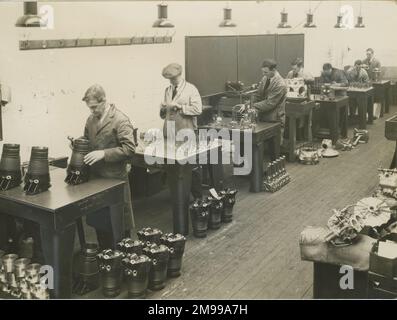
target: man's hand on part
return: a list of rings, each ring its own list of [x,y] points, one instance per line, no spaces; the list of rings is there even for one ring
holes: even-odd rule
[[[105,155],[105,154],[104,150],[97,150],[89,153],[84,157],[84,160],[85,164],[90,165],[90,166],[103,159],[104,159]]]

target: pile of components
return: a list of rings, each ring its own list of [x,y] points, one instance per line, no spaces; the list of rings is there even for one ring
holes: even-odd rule
[[[228,124],[229,128],[234,129],[246,130],[247,129],[253,129],[255,128],[257,123],[258,113],[256,109],[250,105],[238,104],[232,107],[232,121]],[[244,111],[239,111],[243,108]]]
[[[373,197],[368,197],[360,200],[357,204],[348,206],[340,210],[333,209],[334,214],[329,218],[327,225],[330,231],[324,240],[330,241],[335,245],[347,245],[352,243],[352,242],[363,229],[365,227],[373,228],[378,227],[388,222],[391,217],[391,211],[387,203],[383,200]]]
[[[159,229],[151,228],[145,228],[137,232],[140,240],[134,240],[127,238],[118,243],[116,250],[108,249],[103,251],[96,256],[96,268],[91,269],[91,274],[95,274],[95,278],[99,273],[103,295],[106,297],[117,297],[121,292],[123,283],[126,283],[129,298],[145,298],[148,289],[154,291],[162,290],[166,285],[167,278],[179,277],[181,273],[183,256],[185,248],[186,238],[179,234],[163,234]]]
[[[16,254],[6,254],[0,250],[0,291],[11,296],[13,299],[49,299],[49,292],[47,287],[41,277],[42,272],[41,271],[41,265],[36,263],[32,263],[29,258],[20,257]]]
[[[198,238],[206,238],[208,229],[216,230],[220,228],[221,222],[226,223],[232,222],[233,218],[233,210],[236,200],[237,190],[228,188],[218,192],[214,189],[210,189],[210,195],[203,199],[197,199],[189,205],[189,209],[194,236]]]
[[[287,173],[285,163],[285,156],[282,156],[274,161],[269,163],[266,170],[265,175],[264,181],[263,183],[264,191],[269,192],[275,192],[279,190],[290,182],[292,177]]]

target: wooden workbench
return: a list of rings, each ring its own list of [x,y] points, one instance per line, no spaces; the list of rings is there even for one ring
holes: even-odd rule
[[[347,90],[347,94],[351,99],[355,99],[357,102],[359,121],[359,129],[366,129],[367,119],[367,112],[368,114],[368,124],[373,124],[373,116],[374,90],[373,86],[369,88],[350,88]]]
[[[304,126],[305,128],[304,137],[306,141],[311,142],[312,140],[312,116],[313,110],[316,106],[315,102],[311,101],[295,102],[287,100],[285,108],[286,116],[288,123],[288,159],[291,163],[295,160],[296,138],[296,120],[302,118],[304,119]]]
[[[320,108],[319,113],[327,119],[330,131],[329,139],[330,137],[334,145],[339,138],[339,124],[341,124],[341,133],[342,137],[347,138],[347,125],[349,101],[349,96],[339,96],[332,99],[327,98],[323,100],[317,95],[312,95],[312,99],[316,102],[320,103]],[[341,118],[343,121],[340,123]]]
[[[250,192],[259,192],[263,190],[264,150],[265,143],[268,143],[270,147],[270,159],[275,160],[280,154],[281,128],[281,123],[273,123],[259,122],[253,130],[247,130],[252,132],[252,151],[251,158],[252,168],[250,174],[251,181],[250,182]],[[242,130],[238,128],[233,129],[228,126],[231,120],[230,118],[224,118],[222,124],[218,125],[209,124],[209,125],[200,126],[200,129],[214,129],[218,130],[227,129],[231,138],[235,134],[240,135],[241,146],[241,150],[244,150],[243,145],[245,140],[244,135],[245,130]]]
[[[66,171],[61,169],[50,170],[51,188],[47,191],[33,196],[25,195],[22,185],[7,191],[0,191],[0,226],[4,226],[4,221],[7,215],[23,218],[38,223],[40,227],[41,240],[45,263],[53,267],[54,271],[54,288],[50,294],[55,298],[70,298],[72,289],[72,267],[74,240],[76,225],[76,221],[82,217],[97,210],[108,207],[110,211],[114,239],[116,243],[122,239],[123,233],[124,181],[116,179],[95,178],[81,185],[71,186],[64,182]]]
[[[156,149],[155,153],[146,145],[141,143],[136,150],[131,163],[135,166],[146,168],[153,166],[163,168],[167,173],[167,180],[170,191],[173,210],[173,229],[174,233],[180,233],[187,236],[189,232],[189,221],[188,212],[190,196],[193,162],[203,164],[208,164],[214,178],[211,186],[219,191],[223,186],[222,154],[221,145],[218,141],[214,141],[209,145],[196,149],[181,153],[173,152],[174,147],[165,142],[163,147]],[[217,159],[217,163],[209,163],[208,159]]]

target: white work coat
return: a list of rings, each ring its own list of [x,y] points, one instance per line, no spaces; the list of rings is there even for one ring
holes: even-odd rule
[[[172,108],[164,107],[161,108],[160,116],[165,119],[163,131],[165,138],[167,135],[166,129],[167,127],[167,122],[171,121],[175,122],[175,133],[182,129],[188,129],[197,130],[197,122],[196,117],[202,113],[202,104],[201,97],[196,87],[192,84],[184,80],[177,86],[177,92],[174,98],[172,98],[173,88],[172,84],[166,88],[164,98],[163,105],[177,104],[182,106],[182,109],[176,110]]]

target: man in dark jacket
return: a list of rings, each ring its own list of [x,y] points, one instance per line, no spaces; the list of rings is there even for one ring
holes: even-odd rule
[[[320,82],[325,83],[329,83],[334,85],[347,86],[348,86],[348,81],[345,74],[343,70],[340,70],[336,68],[333,68],[331,64],[326,62],[323,66],[323,70],[320,78]]]
[[[362,61],[363,63],[363,67],[366,69],[371,80],[375,80],[375,72],[373,71],[380,71],[381,65],[380,61],[374,57],[374,51],[372,48],[368,48],[366,51],[366,58]]]
[[[134,226],[130,190],[127,171],[127,160],[131,158],[135,150],[135,145],[133,135],[133,127],[128,117],[116,108],[114,105],[107,102],[104,89],[98,85],[92,85],[86,92],[83,99],[92,113],[87,120],[84,132],[84,137],[90,141],[91,152],[86,155],[84,159],[85,163],[91,166],[91,173],[100,177],[121,179],[125,181],[124,196],[124,210],[123,221],[124,229],[127,234]],[[95,228],[99,244],[102,249],[113,247],[114,241],[110,219],[110,213],[107,208],[93,213],[87,216],[87,223]]]

